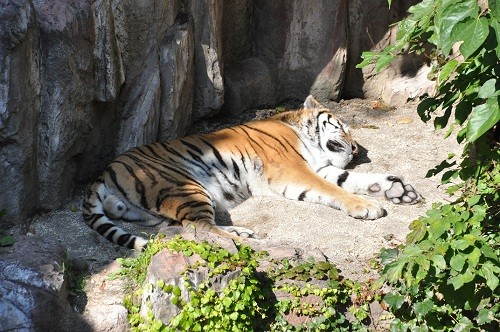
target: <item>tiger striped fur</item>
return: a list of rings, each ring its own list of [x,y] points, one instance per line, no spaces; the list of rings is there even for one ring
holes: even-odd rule
[[[139,250],[148,242],[144,239],[128,233],[116,226],[113,220],[137,222],[153,225],[163,222],[190,225],[227,236],[254,236],[251,230],[235,226],[219,226],[215,224],[214,213],[216,208],[229,209],[253,195],[280,195],[290,199],[322,204],[344,211],[354,218],[373,219],[381,217],[385,212],[379,202],[358,195],[382,195],[394,203],[412,204],[420,199],[419,194],[399,177],[388,174],[357,173],[343,169],[359,151],[347,125],[342,122],[329,110],[321,105],[310,95],[304,103],[304,109],[281,113],[270,118],[239,125],[208,134],[194,135],[171,141],[146,145],[134,148],[117,157],[91,186],[83,204],[83,216],[86,223],[107,239],[122,246]]]

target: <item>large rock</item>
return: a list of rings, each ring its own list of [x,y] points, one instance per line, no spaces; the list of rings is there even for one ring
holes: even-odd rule
[[[227,41],[225,47],[232,51],[229,56],[225,82],[228,93],[225,100],[225,109],[231,113],[241,112],[246,109],[276,104],[290,99],[303,100],[308,94],[312,93],[322,100],[339,100],[341,92],[347,59],[346,55],[347,35],[347,4],[345,0],[328,1],[318,0],[312,2],[296,1],[268,1],[254,0],[253,5],[253,49],[252,56],[258,60],[241,59],[241,55],[234,51],[236,45],[246,46],[249,32],[231,29],[231,39]],[[236,12],[237,20],[248,26],[247,14],[244,10],[242,13]],[[246,8],[246,1],[241,7]]]
[[[0,149],[0,210],[6,209],[8,216],[20,214],[26,215],[32,213],[36,207],[37,195],[36,186],[37,182],[36,171],[38,111],[40,104],[38,96],[40,92],[40,82],[37,65],[39,61],[39,42],[36,27],[35,13],[31,5],[31,1],[18,1],[0,0]],[[8,222],[11,218],[5,218],[1,222]]]
[[[33,1],[39,36],[40,65],[39,70],[41,83],[40,96],[40,106],[38,110],[38,169],[39,205],[45,209],[59,208],[60,202],[72,191],[73,183],[66,179],[75,177],[79,156],[85,149],[85,141],[81,139],[91,129],[90,116],[92,112],[93,88],[93,50],[94,38],[92,10],[89,2],[75,0],[58,0],[54,1]]]
[[[194,107],[196,111],[195,115],[195,119],[210,115],[216,114],[220,109],[224,100],[223,71],[222,46],[222,36],[221,29],[223,0],[190,0],[190,11],[194,21],[195,31],[195,67],[196,75]]]
[[[121,98],[120,127],[117,152],[121,153],[135,146],[155,142],[158,137],[158,132],[160,125],[160,105],[161,97],[159,51],[158,45],[165,36],[169,28],[173,25],[180,8],[177,0],[164,1],[151,0],[142,2],[130,1],[124,1],[122,11],[114,18],[123,25],[118,37],[122,44],[122,56],[127,77]]]
[[[110,275],[118,273],[121,267],[117,260],[105,266],[99,273],[93,274],[86,283],[85,287],[85,291],[87,295],[85,309],[82,315],[85,320],[90,327],[87,331],[112,332],[123,332],[130,331],[130,326],[128,322],[128,312],[123,303],[123,298],[131,291],[127,286],[127,281],[122,278],[109,278]]]
[[[240,114],[242,111],[254,108],[262,108],[275,105],[276,101],[274,83],[271,72],[266,64],[257,58],[247,58],[238,64],[238,67],[231,67],[226,69],[225,80],[225,97],[224,110],[225,114]]]
[[[67,300],[68,295],[65,259],[65,249],[55,241],[46,238],[30,237],[18,237],[10,253],[0,256],[0,331],[60,331],[81,330],[86,328],[86,324],[73,312]]]
[[[330,85],[340,88],[346,59],[336,52],[344,52],[347,38],[346,30],[347,14],[347,9],[345,0],[288,1],[275,1],[255,0],[254,5],[254,31],[255,55],[265,61],[273,72],[277,101],[294,98],[303,100],[309,93],[319,74],[323,72],[321,77],[331,79]],[[329,92],[330,98],[337,98],[340,94],[340,89]],[[331,68],[331,61],[336,62],[336,68]],[[317,90],[321,89],[318,85]]]
[[[187,279],[190,288],[197,288],[200,283],[210,281],[210,288],[217,292],[221,292],[230,282],[242,273],[239,267],[221,275],[210,276],[208,268],[204,266],[192,268],[200,263],[204,263],[203,259],[195,254],[186,258],[182,252],[175,252],[165,249],[156,254],[152,259],[147,271],[142,293],[141,314],[147,317],[152,313],[155,318],[160,320],[167,325],[180,311],[179,307],[172,303],[173,294],[165,292],[159,285],[159,280],[165,285],[178,286],[181,291],[180,298],[186,302],[190,300],[189,291],[186,287],[185,280]],[[262,258],[259,267],[259,272],[264,272],[274,262],[287,259],[293,262],[304,261],[308,258],[312,257],[318,261],[326,261],[326,257],[320,250],[313,248],[296,248],[276,244],[270,241],[256,241],[248,240],[250,245],[257,251],[265,251],[269,254],[269,258]],[[203,231],[177,227],[165,227],[159,230],[169,239],[180,234],[185,240],[206,241],[219,246],[227,250],[231,253],[235,253],[238,249],[233,240]]]
[[[393,24],[405,16],[408,8],[419,0],[409,0],[393,2],[389,10],[387,6],[387,0],[376,0],[368,2],[356,0],[349,3],[349,25],[350,29],[348,46],[349,58],[346,80],[343,92],[345,98],[357,97],[375,99],[381,99],[388,104],[396,106],[406,103],[409,99],[413,99],[431,90],[433,83],[426,78],[430,68],[425,65],[426,60],[424,56],[417,56],[410,54],[398,58],[387,68],[377,73],[373,64],[369,65],[362,69],[355,68],[356,64],[362,62],[361,55],[363,51],[379,51],[395,41],[397,29]]]
[[[7,209],[7,216],[4,220],[15,222],[39,209],[50,210],[61,206],[71,195],[76,183],[90,181],[119,153],[137,145],[183,135],[191,123],[194,88],[194,41],[193,24],[187,13],[180,15],[181,0],[149,0],[138,4],[133,0],[63,1],[3,1],[0,13],[0,69],[0,174],[2,181],[0,195],[0,210]]]
[[[163,141],[183,136],[191,123],[192,123],[195,74],[194,69],[194,41],[193,22],[189,15],[181,13],[172,29],[162,42],[160,46],[160,76],[161,94],[162,94],[160,106],[160,126],[159,139]]]

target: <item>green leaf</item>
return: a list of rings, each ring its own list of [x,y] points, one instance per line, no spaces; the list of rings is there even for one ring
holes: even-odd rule
[[[417,256],[415,260],[419,267],[415,276],[415,282],[417,283],[424,279],[427,275],[430,267],[430,263],[426,256],[422,255],[423,256]]]
[[[436,12],[435,17],[435,22],[436,26],[435,37],[436,46],[442,49],[444,56],[448,56],[455,41],[462,40],[457,37],[451,38],[453,33],[461,23],[460,22],[469,17],[476,17],[478,12],[477,0],[467,0],[459,3],[453,2],[447,2],[447,7]]]
[[[390,306],[392,310],[396,310],[400,308],[404,302],[404,296],[399,294],[393,293],[387,293],[382,300]]]
[[[0,247],[9,246],[13,245],[16,241],[15,241],[14,237],[10,236],[3,236],[5,237],[0,237]]]
[[[422,121],[426,122],[431,119],[431,113],[435,111],[440,104],[441,103],[439,99],[433,98],[427,98],[423,100],[422,100],[417,107],[417,111]]]
[[[447,80],[451,73],[455,71],[459,64],[458,60],[454,59],[450,60],[446,64],[441,67],[438,78],[438,85],[440,85],[447,81]]]
[[[450,164],[447,160],[443,160],[439,165],[437,165],[433,168],[428,170],[426,177],[431,177],[436,175],[443,171],[443,170],[451,167],[456,165],[456,163],[458,162],[454,161],[451,163]]]
[[[440,241],[436,243],[435,247],[435,251],[436,253],[444,256],[448,250],[449,248],[449,243],[444,241]]]
[[[460,254],[455,254],[450,260],[450,264],[451,268],[458,272],[461,272],[465,263],[465,260],[464,255]]]
[[[231,298],[227,297],[224,297],[222,301],[223,305],[227,308],[229,308],[231,306],[232,302],[233,302]]]
[[[375,67],[375,69],[377,73],[384,69],[385,68],[393,61],[394,58],[395,57],[390,54],[382,54],[378,60],[377,61]]]
[[[490,15],[498,21],[500,21],[500,1],[496,0],[488,0],[488,4],[490,11]]]
[[[417,219],[412,222],[409,227],[412,231],[407,235],[406,239],[407,243],[412,244],[416,243],[423,239],[425,236],[427,232],[427,224],[420,219]]]
[[[177,297],[181,295],[181,290],[179,286],[174,286],[172,292],[173,295]]]
[[[484,256],[497,261],[498,257],[497,255],[490,245],[486,244],[482,244],[481,251]]]
[[[484,264],[483,265],[480,271],[486,280],[486,283],[491,290],[494,291],[497,287],[499,283],[499,279],[495,274],[495,266],[489,261]]]
[[[475,268],[479,262],[481,256],[481,252],[479,248],[475,247],[473,250],[467,257],[468,263],[470,267]]]
[[[455,326],[453,330],[454,331],[466,332],[471,330],[474,326],[473,322],[468,318],[463,316]]]
[[[481,198],[481,195],[474,195],[472,196],[467,199],[467,204],[468,202],[469,206],[472,206],[477,204]]]
[[[448,220],[444,219],[436,219],[431,222],[429,228],[429,237],[431,240],[435,240],[439,238],[445,233],[450,230],[450,223]]]
[[[433,5],[434,0],[424,0],[413,6],[411,6],[408,10],[409,13],[413,14],[415,20],[416,19],[420,19],[424,17],[431,16],[433,13],[435,9]]]
[[[425,299],[424,301],[417,303],[416,302],[413,306],[413,309],[416,314],[421,317],[426,315],[433,307],[434,305],[432,300],[430,299]]]
[[[479,311],[476,320],[479,325],[482,325],[491,322],[494,318],[494,314],[492,310],[490,309],[484,308],[480,310]]]
[[[356,68],[363,68],[374,61],[375,59],[379,57],[379,55],[374,52],[368,51],[366,51],[361,54],[361,58],[364,60],[362,62],[356,65]]]
[[[464,22],[456,24],[456,25],[453,29],[453,36],[456,41],[463,41],[459,48],[462,55],[466,60],[483,44],[487,37],[489,32],[488,21],[485,17],[481,17],[477,19],[470,19]]]
[[[416,27],[418,22],[414,19],[411,17],[409,17],[399,22],[398,27],[397,34],[396,36],[397,40],[406,40],[414,31]]]
[[[454,289],[456,290],[460,289],[463,285],[470,282],[474,279],[475,275],[476,274],[474,274],[468,270],[464,273],[458,274],[458,275],[449,279],[448,283],[453,285]]]
[[[497,45],[496,49],[495,49],[497,57],[500,57],[500,23],[496,20],[490,20],[490,25],[494,30],[496,35]]]
[[[397,281],[401,276],[402,271],[406,263],[407,262],[401,261],[403,260],[400,260],[393,262],[385,266],[383,273],[386,277],[389,282],[393,283]]]
[[[441,270],[443,270],[447,267],[446,262],[443,256],[441,255],[434,255],[432,258],[433,264],[434,262],[435,267]]]
[[[479,138],[497,123],[500,119],[500,110],[498,98],[494,97],[487,99],[486,103],[474,107],[467,124],[467,129],[466,136],[468,142],[473,142]]]
[[[452,248],[456,249],[457,250],[464,250],[471,246],[471,243],[463,238],[458,239],[454,240],[451,243]]]
[[[380,255],[381,263],[384,265],[386,265],[396,260],[398,256],[399,252],[399,250],[394,248],[383,248],[381,251]]]
[[[480,88],[478,92],[478,97],[481,98],[486,99],[497,95],[500,94],[500,92],[496,88],[496,83],[497,79],[496,78],[492,78],[485,82]]]

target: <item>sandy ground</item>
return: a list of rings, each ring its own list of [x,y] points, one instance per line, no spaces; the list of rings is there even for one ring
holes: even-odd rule
[[[373,221],[356,220],[339,211],[323,206],[277,198],[254,197],[230,211],[230,217],[233,224],[247,227],[254,230],[263,240],[297,247],[317,247],[342,270],[344,276],[364,280],[374,276],[374,271],[370,269],[368,263],[383,247],[397,245],[405,240],[409,224],[429,208],[432,202],[447,199],[438,177],[425,178],[427,171],[442,161],[450,152],[459,153],[461,149],[452,138],[444,140],[442,132],[434,132],[432,124],[422,124],[416,112],[416,104],[411,104],[393,110],[375,102],[354,100],[342,104],[338,112],[339,117],[352,125],[356,139],[362,148],[360,156],[350,168],[358,172],[390,173],[403,176],[407,182],[411,183],[426,200],[422,203],[410,206],[400,206],[383,201],[387,216]],[[92,273],[96,274],[117,257],[131,255],[130,251],[114,246],[86,227],[82,221],[80,209],[81,196],[77,195],[65,209],[34,217],[28,231],[38,235],[56,237],[67,247],[69,257],[88,261]],[[266,116],[267,111],[248,112],[232,122],[246,121],[250,118]],[[218,127],[222,124],[217,121],[210,121],[194,127],[197,132]],[[137,231],[132,225],[124,225],[126,229]]]

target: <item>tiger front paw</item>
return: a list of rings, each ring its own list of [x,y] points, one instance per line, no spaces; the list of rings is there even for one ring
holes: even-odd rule
[[[359,198],[355,202],[349,203],[345,210],[351,216],[358,219],[368,219],[370,220],[377,219],[385,215],[385,211],[380,203],[374,200],[368,199]]]
[[[381,184],[377,183],[373,184],[369,189],[372,193],[383,192],[386,198],[390,201],[395,204],[414,204],[420,201],[421,197],[411,185],[404,182],[402,178],[393,175],[389,175],[384,179],[384,183]]]

